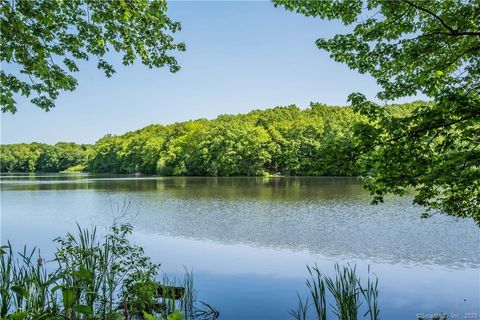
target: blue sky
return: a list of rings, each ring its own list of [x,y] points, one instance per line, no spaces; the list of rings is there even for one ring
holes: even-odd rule
[[[183,70],[171,75],[166,69],[149,69],[139,63],[125,67],[116,62],[117,72],[110,80],[96,69],[95,62],[81,64],[77,76],[79,85],[76,91],[62,93],[54,110],[46,112],[30,104],[27,99],[18,99],[18,110],[15,115],[1,114],[1,143],[72,141],[82,143],[92,143],[107,133],[120,134],[154,123],[165,124],[200,118],[213,118],[220,114],[235,114],[282,105],[296,104],[302,108],[308,107],[310,101],[314,101],[337,105],[345,105],[348,93],[360,91],[372,99],[378,90],[374,80],[367,75],[362,75],[332,60],[315,46],[315,40],[320,37],[328,37],[346,30],[338,23],[309,18],[273,6],[271,2],[240,2],[221,1],[217,2],[169,2],[169,16],[183,24],[183,30],[176,35],[177,40],[186,42],[187,51],[176,55]]]

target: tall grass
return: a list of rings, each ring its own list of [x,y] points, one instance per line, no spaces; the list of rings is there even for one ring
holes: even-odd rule
[[[11,309],[13,297],[10,293],[12,292],[11,288],[14,284],[13,279],[13,254],[10,242],[9,241],[7,246],[1,246],[0,249],[0,318],[6,318],[7,312]]]
[[[313,266],[314,267],[307,266],[307,269],[310,275],[310,279],[306,279],[306,284],[309,289],[312,298],[314,309],[316,315],[319,320],[327,320],[326,316],[327,308],[326,306],[325,283],[317,265]]]
[[[128,224],[118,225],[114,224],[106,235],[99,236],[96,228],[84,229],[77,224],[77,233],[54,239],[58,245],[53,263],[56,267],[53,272],[47,272],[46,263],[36,248],[28,252],[25,247],[21,253],[15,254],[10,243],[1,247],[0,264],[0,318],[5,319],[21,320],[26,319],[137,319],[141,318],[158,319],[178,319],[191,320],[199,318],[212,319],[218,317],[218,312],[212,308],[199,308],[196,303],[196,294],[193,288],[193,274],[187,271],[182,287],[177,287],[165,278],[161,285],[157,280],[158,265],[152,263],[141,248],[130,243],[128,237],[132,230],[132,226]]]
[[[319,320],[326,320],[330,310],[336,319],[343,320],[356,320],[368,317],[371,320],[379,320],[378,295],[378,279],[371,280],[369,267],[366,285],[362,285],[360,278],[356,275],[356,266],[347,265],[342,267],[337,263],[335,266],[335,274],[333,278],[322,274],[317,265],[311,267],[307,266],[310,277],[306,281],[306,283],[312,303],[308,304],[308,298],[304,301],[297,292],[298,304],[296,308],[289,311],[291,315],[295,320],[303,320],[308,317],[310,308],[313,306],[313,317]],[[362,305],[366,306],[362,309],[367,311],[360,313]],[[327,305],[327,300],[332,302]]]
[[[309,306],[310,306],[308,297],[307,296],[304,302],[303,300],[299,293],[297,291],[297,298],[298,304],[296,309],[291,309],[289,312],[292,317],[297,320],[306,320],[308,315]]]
[[[28,252],[25,246],[16,258],[11,245],[8,241],[8,246],[1,246],[0,271],[0,284],[1,296],[0,315],[2,319],[7,317],[9,310],[17,310],[19,315],[31,314],[33,318],[39,318],[45,314],[44,306],[49,304],[51,310],[58,310],[58,305],[55,294],[51,290],[52,285],[58,280],[56,273],[49,274],[44,266],[44,262],[39,250],[35,248]]]

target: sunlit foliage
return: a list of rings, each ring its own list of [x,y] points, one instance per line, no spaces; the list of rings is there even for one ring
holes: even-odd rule
[[[41,143],[0,145],[0,172],[58,172],[66,170],[71,167],[83,164],[86,160],[87,150],[91,147],[88,145],[81,145],[73,143],[60,142],[54,145],[40,144]]]
[[[264,110],[256,110],[247,114],[233,115],[222,115],[212,121],[203,119],[164,126],[154,125],[120,136],[107,135],[97,142],[88,156],[88,170],[95,172],[159,174],[164,175],[238,176],[285,175],[355,175],[359,173],[355,164],[354,147],[354,125],[364,121],[364,117],[355,114],[350,107],[330,107],[312,102],[310,108],[302,110],[295,106],[280,107]]]
[[[124,0],[108,1],[88,0],[68,1],[46,0],[39,1],[29,0],[0,0],[0,56],[2,67],[0,74],[0,107],[3,112],[15,113],[17,109],[16,97],[21,96],[30,97],[32,103],[47,111],[56,106],[55,102],[61,91],[73,91],[78,85],[73,73],[78,72],[82,61],[92,61],[110,78],[115,72],[109,52],[119,52],[123,66],[139,61],[150,68],[168,67],[171,72],[177,72],[180,68],[172,53],[185,50],[185,44],[175,42],[172,35],[180,29],[180,23],[172,21],[166,14],[167,4],[165,0]]]

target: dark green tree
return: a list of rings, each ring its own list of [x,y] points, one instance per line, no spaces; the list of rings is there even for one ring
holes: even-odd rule
[[[318,39],[316,43],[319,48],[327,51],[334,60],[346,64],[349,68],[374,76],[381,89],[376,98],[386,101],[422,93],[431,99],[433,103],[420,103],[404,115],[394,114],[391,110],[371,101],[360,93],[350,94],[349,100],[356,111],[369,118],[369,122],[359,124],[357,128],[357,156],[360,164],[367,173],[366,186],[374,196],[374,203],[381,202],[386,193],[403,194],[410,188],[416,188],[415,203],[426,206],[431,214],[438,211],[457,217],[471,217],[480,225],[480,2],[476,0],[398,0],[394,1],[374,0],[300,1],[290,0],[274,0],[275,4],[305,15],[330,20],[338,20],[348,27],[346,32],[327,39]]]
[[[166,14],[167,5],[165,0],[116,0],[112,1],[92,0],[75,0],[69,1],[47,0],[0,0],[0,59],[2,66],[0,73],[0,106],[3,112],[15,112],[17,108],[15,97],[20,95],[30,97],[32,103],[47,111],[55,106],[55,101],[61,90],[73,91],[78,84],[72,73],[79,71],[78,61],[95,59],[98,68],[104,71],[108,78],[116,71],[107,60],[109,51],[120,52],[123,65],[130,65],[137,59],[150,68],[167,66],[172,73],[180,69],[175,58],[171,55],[172,51],[185,51],[185,45],[174,41],[172,34],[181,29],[180,24],[171,20]]]

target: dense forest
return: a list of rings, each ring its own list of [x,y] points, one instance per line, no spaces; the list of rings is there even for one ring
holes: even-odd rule
[[[81,169],[87,158],[87,154],[91,146],[89,145],[82,145],[74,143],[60,142],[54,145],[50,145],[41,143],[0,145],[0,168],[1,172],[58,172],[77,167]]]
[[[103,173],[136,173],[165,175],[220,176],[254,176],[274,174],[287,175],[356,175],[360,173],[357,165],[356,146],[358,131],[358,125],[367,121],[365,117],[361,116],[348,107],[328,106],[318,103],[311,103],[309,108],[302,110],[294,105],[263,110],[256,110],[247,114],[233,115],[222,115],[213,120],[202,119],[166,125],[151,125],[136,131],[117,136],[107,135],[96,142],[93,146],[70,143],[59,143],[53,146],[38,143],[1,145],[1,172],[50,172],[82,170]],[[408,113],[417,103],[386,107],[399,115]]]

